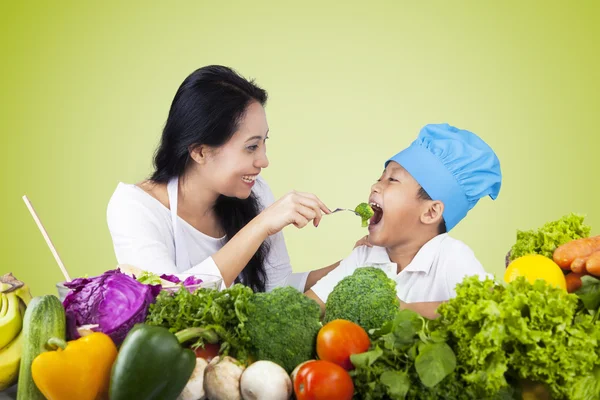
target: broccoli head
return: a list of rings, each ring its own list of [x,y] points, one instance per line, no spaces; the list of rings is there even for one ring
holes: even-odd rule
[[[361,217],[362,221],[362,227],[367,227],[368,225],[368,221],[374,214],[374,212],[370,205],[366,203],[360,203],[355,209],[354,211]]]
[[[346,277],[339,282],[327,298],[324,323],[337,319],[343,319],[351,321],[363,327],[367,332],[371,329],[380,328],[386,321],[393,320],[399,309],[399,301],[396,294],[396,282],[388,277],[383,270],[373,267],[363,267],[358,269],[351,275]]]
[[[247,332],[253,347],[253,354],[259,360],[269,360],[280,365],[290,374],[299,363],[315,358],[316,337],[321,327],[320,316],[320,307],[316,302],[290,286],[275,289],[268,293],[255,293],[248,306],[248,319],[245,323]]]

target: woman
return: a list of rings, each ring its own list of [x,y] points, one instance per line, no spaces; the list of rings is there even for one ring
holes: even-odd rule
[[[292,192],[275,201],[267,184],[258,174],[269,165],[266,153],[266,142],[269,130],[264,109],[268,93],[229,68],[221,66],[208,66],[198,69],[186,78],[175,95],[154,161],[155,170],[149,180],[134,185],[120,183],[110,200],[107,212],[108,224],[118,262],[156,273],[201,273],[221,276],[226,287],[239,281],[257,291],[269,291],[278,286],[290,285],[303,292],[334,266],[309,273],[293,274],[281,229],[291,224],[301,229],[312,221],[316,228],[323,215],[331,212],[314,194]]]

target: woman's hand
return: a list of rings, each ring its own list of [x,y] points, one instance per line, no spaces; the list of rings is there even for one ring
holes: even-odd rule
[[[267,237],[277,233],[287,226],[292,224],[298,228],[303,228],[312,220],[315,227],[317,227],[322,217],[323,213],[328,214],[332,212],[315,194],[292,191],[281,198],[260,213],[257,218]]]
[[[372,247],[372,244],[369,243],[369,236],[367,235],[357,241],[354,247],[354,249],[357,247],[361,246],[365,246]]]

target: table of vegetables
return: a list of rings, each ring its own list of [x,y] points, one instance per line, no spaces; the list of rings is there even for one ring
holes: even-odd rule
[[[1,278],[0,317],[0,391],[0,398],[67,400],[275,399],[600,399],[600,279],[600,236],[593,236],[582,215],[570,214],[531,231],[517,231],[517,239],[506,258],[506,272],[502,281],[467,276],[456,288],[456,296],[438,307],[437,318],[429,320],[410,310],[400,310],[394,282],[380,269],[366,266],[340,282],[328,298],[324,316],[316,302],[289,286],[258,294],[240,283],[224,289],[203,287],[196,276],[182,281],[178,276],[127,272],[118,267],[95,277],[77,278],[65,284],[70,291],[62,303],[54,294],[32,297],[27,285],[9,272]]]

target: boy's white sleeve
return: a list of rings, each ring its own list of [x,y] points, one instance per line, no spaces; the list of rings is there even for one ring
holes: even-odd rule
[[[344,278],[353,274],[355,270],[364,264],[366,250],[369,248],[365,246],[361,246],[354,249],[350,255],[341,261],[339,265],[325,276],[319,280],[316,284],[312,286],[311,290],[325,303],[329,295],[337,284]]]

